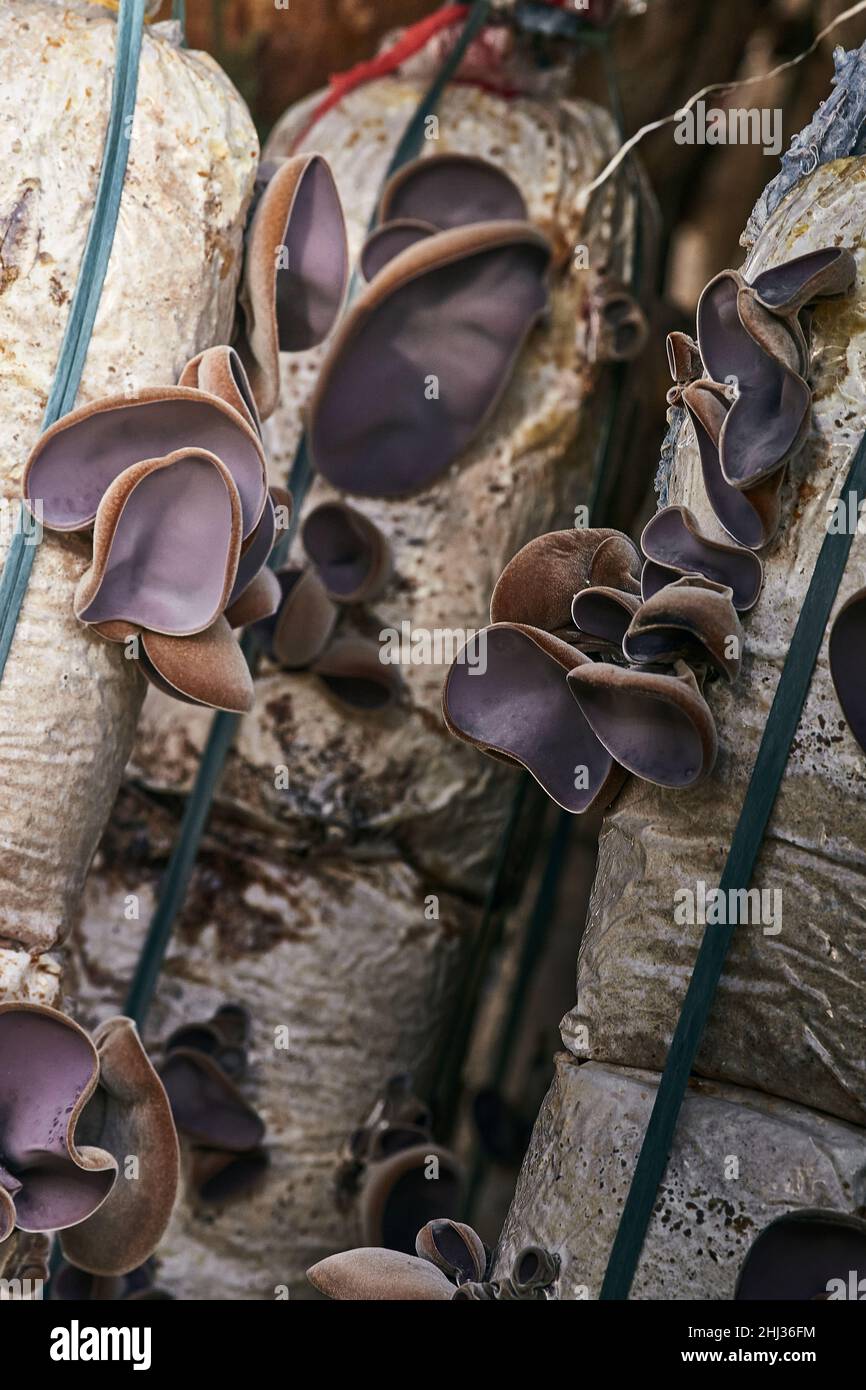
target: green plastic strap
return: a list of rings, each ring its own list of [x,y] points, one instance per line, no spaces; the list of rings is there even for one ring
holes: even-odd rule
[[[116,57],[111,105],[94,208],[52,386],[42,423],[43,431],[73,407],[80,382],[112,248],[129,153],[131,119],[134,114],[144,16],[145,0],[121,0],[117,23]],[[2,679],[38,547],[29,514],[21,504],[0,581],[0,675]]]
[[[722,893],[748,888],[788,760],[827,625],[849,555],[853,534],[826,534],[775,695],[720,883]],[[600,1292],[603,1300],[627,1299],[672,1145],[679,1113],[736,926],[707,925],[664,1069]],[[866,435],[862,436],[844,491],[855,496],[857,508],[866,494]]]
[[[241,717],[235,713],[219,712],[214,717],[195,780],[189,794],[177,840],[160,886],[159,895],[125,1003],[125,1013],[142,1027],[150,1006],[175,921],[185,899],[215,794]],[[452,79],[468,47],[488,17],[489,0],[476,0],[463,26],[459,39],[419,104],[394,153],[385,176],[385,181],[417,155],[423,144],[427,117],[434,111],[448,82]],[[302,435],[287,481],[294,499],[292,522],[269,560],[272,568],[279,568],[287,556],[296,533],[303,503],[312,481],[313,471],[306,433]],[[259,653],[249,633],[241,644],[251,669],[255,670]]]

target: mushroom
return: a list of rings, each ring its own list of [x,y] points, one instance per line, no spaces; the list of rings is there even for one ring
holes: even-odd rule
[[[715,514],[722,526],[735,541],[752,550],[760,549],[770,542],[778,529],[781,508],[780,495],[784,472],[781,468],[767,481],[745,490],[732,487],[723,474],[719,454],[719,440],[731,406],[725,388],[707,380],[693,382],[682,390],[682,401],[692,422],[698,445],[705,491]]]
[[[568,685],[586,721],[603,748],[615,762],[642,779],[660,786],[683,789],[692,786],[713,770],[719,745],[713,716],[700,691],[694,674],[684,662],[677,661],[671,669],[631,669],[604,663],[587,662],[568,673]]]
[[[507,564],[494,587],[490,608],[492,624],[508,622],[542,629],[550,633],[564,636],[572,632],[572,605],[576,592],[588,586],[614,587],[628,593],[640,594],[640,557],[628,538],[609,528],[573,528],[540,536],[526,544]]]
[[[443,1273],[431,1262],[413,1255],[382,1248],[362,1248],[333,1255],[317,1263],[307,1271],[307,1277],[314,1288],[330,1299],[360,1301],[450,1301],[454,1295],[454,1287]]]
[[[278,585],[265,566],[276,536],[275,498],[289,504],[287,493],[266,490],[264,454],[258,432],[229,400],[194,387],[182,386],[99,400],[67,415],[41,437],[27,462],[23,484],[25,502],[50,529],[81,532],[93,525],[93,563],[78,585],[74,605],[76,616],[107,640],[128,644],[134,638],[141,672],[162,691],[190,703],[241,712],[251,708],[253,693],[248,667],[225,614],[238,626],[272,614],[279,600]],[[198,360],[197,376],[223,373],[222,390],[232,362],[227,350]]]
[[[528,212],[522,193],[504,170],[481,157],[451,152],[432,156],[424,156],[406,165],[393,176],[384,190],[379,207],[379,222],[385,225],[408,219],[429,224],[440,230],[496,221],[527,222]]]
[[[279,352],[303,352],[321,343],[334,328],[345,297],[348,280],[348,258],[345,224],[338,194],[329,166],[321,156],[312,154],[275,162],[261,168],[263,188],[248,229],[241,296],[243,325],[236,346],[244,363],[261,419],[271,416],[279,397]]]
[[[194,388],[217,396],[232,406],[257,433],[261,436],[261,422],[249,379],[237,352],[231,346],[219,345],[201,352],[188,363],[178,380],[178,386]]]
[[[106,1201],[116,1183],[118,1168],[116,1158],[104,1149],[79,1143],[77,1132],[81,1116],[99,1081],[99,1055],[88,1034],[75,1022],[45,1005],[0,1003],[0,1091],[4,1098],[0,1123],[0,1243],[16,1228],[32,1234],[63,1230],[90,1219]]]
[[[642,308],[629,291],[617,281],[605,277],[595,288],[590,299],[590,330],[592,359],[599,362],[614,363],[633,361],[645,348],[649,335],[649,326]]]
[[[481,632],[485,665],[471,666],[458,656],[447,675],[443,695],[443,718],[450,732],[481,750],[524,767],[559,806],[575,815],[594,806],[603,809],[619,791],[625,776],[596,737],[582,710],[570,696],[566,676],[574,670],[595,665],[577,649],[541,629],[515,623],[497,623]]]
[[[340,501],[321,503],[307,515],[302,528],[303,545],[329,595],[334,601],[347,604],[368,602],[378,597],[386,587],[391,574],[391,558],[388,543],[378,528],[358,510]]]
[[[415,1249],[419,1257],[429,1260],[454,1283],[483,1280],[489,1261],[489,1254],[484,1244],[474,1230],[466,1224],[449,1219],[438,1218],[427,1223],[418,1233],[415,1243]]]
[[[742,318],[740,292],[746,283],[736,271],[723,271],[706,286],[699,300],[697,312],[698,344],[707,372],[715,382],[736,381],[736,393],[721,428],[718,441],[720,466],[726,482],[735,488],[750,488],[774,475],[801,446],[810,425],[811,392],[805,380],[781,359],[771,355],[752,334]]]
[[[382,593],[392,575],[389,543],[372,521],[356,509],[340,501],[323,503],[308,514],[302,529],[302,540],[311,564],[307,568],[287,567],[277,577],[283,599],[275,615],[257,626],[258,635],[272,659],[288,670],[308,670],[320,678],[325,688],[339,703],[356,711],[382,711],[399,701],[403,685],[397,668],[382,661],[379,646],[358,634],[334,637],[340,607],[370,602]]]
[[[361,250],[359,260],[362,274],[369,283],[400,253],[437,232],[437,228],[431,224],[418,219],[403,218],[383,224],[370,234]]]
[[[741,1267],[734,1294],[734,1301],[797,1301],[861,1299],[866,1285],[866,1221],[839,1212],[808,1209],[786,1214],[773,1221],[761,1231],[753,1242]]]
[[[88,1221],[61,1234],[61,1244],[66,1258],[88,1273],[107,1276],[122,1275],[142,1264],[153,1253],[167,1226],[176,1196],[179,1173],[178,1141],[168,1099],[142,1045],[133,1020],[117,1016],[100,1025],[93,1037],[99,1060],[99,1083],[83,1111],[79,1123],[79,1136],[112,1155],[118,1167],[118,1179],[106,1201]],[[124,1165],[134,1158],[135,1173],[126,1172]]]
[[[862,749],[866,752],[866,700],[864,696],[866,684],[863,655],[866,638],[866,587],[853,593],[840,609],[831,627],[829,642],[829,660],[832,679],[842,711],[854,737]]]
[[[644,600],[649,599],[663,587],[688,574],[698,574],[717,583],[731,588],[733,605],[738,612],[748,612],[757,602],[763,583],[763,564],[751,550],[713,540],[703,535],[693,514],[685,506],[670,506],[660,510],[646,525],[641,536],[641,549],[646,559],[641,575],[641,589]]]
[[[692,665],[709,666],[731,682],[738,678],[744,634],[732,604],[732,589],[696,575],[687,575],[662,588],[638,608],[622,641],[622,651],[628,661],[637,666],[669,664],[682,660]]]
[[[207,1022],[187,1024],[175,1030],[166,1041],[166,1055],[159,1070],[178,1129],[189,1145],[187,1166],[190,1186],[198,1203],[218,1206],[242,1197],[259,1185],[270,1164],[263,1146],[265,1127],[263,1120],[246,1100],[237,1084],[246,1072],[249,1015],[241,1005],[225,1004]]]
[[[390,497],[412,494],[429,486],[465,451],[497,405],[507,385],[527,335],[547,306],[546,274],[550,259],[550,246],[541,234],[524,222],[489,222],[442,232],[417,242],[391,260],[360,295],[334,339],[320,374],[310,408],[310,450],[319,472],[335,487],[358,495]]]

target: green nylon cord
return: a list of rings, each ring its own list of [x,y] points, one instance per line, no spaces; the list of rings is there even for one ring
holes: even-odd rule
[[[145,0],[122,0],[118,14],[115,65],[111,105],[96,196],[75,291],[42,424],[43,431],[72,409],[78,390],[111,253],[128,160],[130,121],[135,108]],[[38,547],[26,521],[29,514],[21,504],[0,581],[0,675],[2,679]]]
[[[788,760],[834,601],[848,560],[853,535],[828,533],[824,539],[773,701],[720,884],[721,892],[748,888]],[[706,928],[672,1042],[600,1292],[603,1300],[627,1299],[658,1192],[668,1162],[681,1106],[735,929],[732,925]],[[844,492],[854,494],[858,504],[866,495],[866,437],[864,433],[851,466]]]
[[[215,715],[178,832],[177,840],[160,886],[159,895],[124,1006],[126,1014],[142,1027],[150,1006],[177,915],[183,906],[214,798],[241,716],[221,711]],[[459,39],[416,109],[390,161],[384,182],[419,153],[424,139],[427,118],[434,111],[447,84],[455,74],[467,48],[488,18],[489,0],[476,0],[463,26]],[[271,567],[278,568],[287,557],[299,522],[301,510],[314,473],[305,432],[302,436],[287,480],[294,499],[292,523],[271,556]],[[253,672],[259,655],[249,633],[241,645]]]

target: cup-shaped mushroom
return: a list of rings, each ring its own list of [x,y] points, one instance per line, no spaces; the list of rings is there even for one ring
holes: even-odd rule
[[[572,619],[576,634],[573,643],[585,652],[619,652],[629,626],[641,603],[639,596],[613,588],[598,586],[581,590],[575,595],[572,605]]]
[[[241,503],[231,474],[216,456],[185,448],[163,459],[153,459],[131,466],[109,485],[97,508],[93,539],[93,563],[78,583],[73,608],[80,621],[93,624],[122,620],[164,635],[190,636],[211,626],[226,606],[235,582],[241,548]]]
[[[627,660],[634,665],[672,664],[679,659],[694,665],[707,665],[733,683],[739,674],[743,642],[743,631],[732,602],[732,590],[697,575],[688,575],[674,581],[638,607],[623,639],[622,650]]]
[[[415,1251],[418,1256],[431,1262],[456,1284],[471,1281],[478,1281],[484,1278],[488,1261],[488,1253],[481,1239],[471,1227],[463,1223],[446,1218],[438,1218],[427,1223],[418,1233],[415,1244]]]
[[[239,1153],[216,1149],[209,1149],[196,1146],[191,1151],[189,1163],[189,1182],[196,1201],[205,1205],[221,1205],[246,1198],[261,1186],[269,1167],[268,1154],[261,1148]]]
[[[447,230],[466,225],[499,221],[524,222],[528,219],[526,203],[520,190],[504,170],[480,157],[452,152],[422,157],[405,166],[392,177],[384,191],[379,208],[379,221],[384,224],[406,219],[432,224],[436,229]]]
[[[248,1152],[259,1147],[265,1135],[264,1122],[233,1083],[212,1058],[194,1049],[174,1048],[160,1065],[159,1074],[168,1097],[176,1125],[181,1134],[200,1146],[236,1153]]]
[[[262,420],[269,418],[279,399],[279,352],[303,352],[321,343],[335,325],[344,300],[348,278],[348,260],[345,223],[337,189],[327,162],[319,155],[301,155],[275,165],[257,205],[247,237],[243,284],[240,299],[245,322],[238,346]]]
[[[634,595],[640,595],[641,557],[632,541],[624,533],[614,532],[601,541],[591,558],[587,579],[588,585],[612,588]]]
[[[679,389],[703,376],[703,368],[697,343],[689,335],[679,331],[675,331],[667,335],[666,344],[667,359],[671,376]]]
[[[277,539],[277,505],[286,517],[291,517],[292,503],[291,495],[283,489],[269,489],[264,512],[256,529],[241,550],[235,582],[226,609],[226,617],[232,627],[246,626],[275,615],[281,602],[282,592],[277,578],[266,566]]]
[[[835,298],[849,293],[856,280],[856,262],[851,252],[844,247],[830,247],[807,253],[761,273],[750,283],[762,305],[778,314],[793,316],[808,304],[820,298]]]
[[[337,622],[338,612],[318,574],[311,568],[303,570],[291,566],[277,575],[282,595],[282,602],[275,616],[258,625],[256,630],[273,660],[289,670],[305,669],[327,647]]]
[[[404,687],[398,666],[383,662],[381,648],[374,642],[353,635],[335,639],[312,664],[310,669],[320,678],[329,694],[341,704],[357,712],[377,713],[393,708],[399,701]]]
[[[665,787],[688,788],[711,772],[716,760],[718,745],[714,719],[690,669],[681,661],[670,671],[627,668],[607,664],[588,662],[569,672],[567,685],[593,732],[615,761],[643,780]]]
[[[650,598],[664,586],[687,574],[698,574],[721,585],[731,588],[734,607],[741,613],[750,610],[758,600],[763,582],[763,564],[751,550],[710,539],[703,535],[693,514],[685,506],[669,506],[660,510],[646,525],[641,537],[641,548],[647,560],[642,573],[642,595],[645,600]]]
[[[866,752],[866,655],[866,588],[856,591],[843,605],[832,624],[829,641],[829,659],[832,678],[842,711],[854,737],[862,749]]]
[[[432,1220],[458,1216],[462,1194],[464,1174],[455,1155],[428,1138],[425,1142],[401,1149],[388,1158],[368,1165],[361,1184],[358,1209],[362,1239],[368,1244],[413,1254],[418,1231]]]
[[[787,1214],[775,1220],[762,1230],[751,1245],[740,1271],[734,1295],[735,1301],[836,1301],[862,1299],[866,1278],[866,1221],[834,1211],[804,1210]]]
[[[725,481],[734,488],[747,489],[767,480],[782,467],[801,445],[810,425],[811,391],[804,380],[781,361],[769,354],[744,326],[740,313],[740,292],[746,284],[737,272],[723,271],[710,282],[701,295],[697,312],[699,346],[708,374],[717,382],[735,382],[736,395],[722,424],[718,439],[719,461]]]
[[[542,1247],[533,1245],[520,1250],[515,1258],[511,1281],[518,1298],[526,1297],[549,1288],[556,1280],[559,1270],[559,1259]]]
[[[5,1240],[15,1227],[33,1233],[64,1230],[92,1218],[113,1191],[118,1169],[115,1157],[105,1149],[81,1142],[77,1133],[82,1114],[97,1086],[99,1073],[98,1053],[88,1034],[72,1020],[44,1005],[0,1003],[0,1240]]]
[[[190,388],[178,386],[143,390],[130,396],[100,399],[65,415],[41,436],[27,460],[23,480],[24,502],[32,507],[41,502],[42,520],[47,528],[63,531],[85,530],[94,524],[100,502],[109,487],[126,469],[145,460],[163,459],[185,449],[216,456],[231,474],[241,500],[243,540],[252,534],[261,519],[267,497],[265,458],[260,438],[232,406],[216,396]]]
[[[245,1042],[248,1035],[249,1021],[248,1013],[244,1006],[236,1004],[227,1004],[220,1007],[209,1021],[181,1025],[170,1034],[165,1043],[166,1054],[177,1049],[192,1049],[210,1056],[225,1073],[235,1080],[244,1074],[247,1060]]]
[[[261,435],[261,423],[252,389],[244,367],[236,350],[228,345],[218,345],[201,352],[187,364],[178,380],[178,386],[194,388],[219,397],[233,407],[257,433]]]
[[[369,602],[380,595],[386,586],[391,575],[391,557],[388,542],[376,525],[360,512],[347,504],[338,501],[324,503],[313,509],[305,519],[302,530],[304,547],[331,599],[346,604]]]
[[[633,361],[643,350],[649,337],[649,326],[643,310],[632,294],[620,284],[606,280],[597,287],[591,299],[591,320],[592,354],[594,360],[607,363]]]
[[[736,542],[754,551],[770,543],[778,528],[780,515],[780,495],[784,474],[782,469],[765,482],[747,490],[732,487],[723,474],[719,453],[719,440],[731,406],[724,389],[710,380],[692,383],[683,390],[682,399],[694,427],[699,450],[704,486],[712,508],[721,525]]]
[[[61,1239],[65,1257],[82,1270],[101,1276],[121,1276],[143,1264],[153,1253],[167,1226],[176,1196],[179,1173],[179,1154],[177,1136],[167,1095],[143,1047],[133,1020],[119,1016],[103,1023],[94,1035],[100,1066],[99,1083],[82,1114],[78,1133],[88,1142],[112,1155],[124,1177],[116,1183],[105,1203],[88,1220],[64,1233]],[[136,1162],[134,1175],[124,1169],[131,1158]]]
[[[395,257],[361,294],[336,336],[319,377],[310,412],[311,453],[321,474],[336,487],[357,495],[391,497],[420,492],[446,471],[469,446],[497,406],[509,382],[527,336],[548,305],[546,277],[551,248],[543,236],[525,223],[497,222],[457,229],[426,238]]]
[[[492,624],[512,623],[558,633],[570,630],[572,604],[575,594],[591,583],[633,590],[631,580],[639,575],[639,558],[634,551],[632,559],[619,543],[628,539],[610,528],[572,528],[542,535],[530,541],[508,562],[495,586],[491,600],[490,615]],[[604,553],[610,563],[594,563]],[[607,541],[615,547],[612,551],[607,548]]]
[[[798,316],[781,317],[764,307],[754,290],[745,284],[739,291],[737,298],[737,309],[742,325],[751,338],[769,355],[800,376],[805,377],[809,363],[809,350],[805,332]]]
[[[307,1278],[316,1290],[331,1299],[358,1301],[450,1301],[454,1295],[454,1287],[442,1272],[429,1262],[416,1256],[383,1248],[362,1248],[331,1256],[319,1262],[307,1271]]]
[[[361,250],[359,260],[362,274],[367,281],[371,281],[398,255],[410,247],[436,233],[438,229],[433,224],[419,219],[402,218],[377,227],[370,235]]]
[[[246,713],[252,708],[254,696],[253,685],[248,665],[226,618],[220,615],[211,627],[200,633],[185,637],[166,636],[144,630],[140,635],[139,666],[146,678],[160,691],[184,702],[233,713]]]
[[[581,814],[594,805],[602,810],[616,795],[625,777],[596,737],[582,712],[570,695],[565,676],[577,666],[594,664],[575,648],[536,628],[504,623],[484,629],[480,636],[485,654],[484,664],[473,666],[458,657],[447,676],[443,696],[443,716],[449,731],[482,751],[524,767],[555,802],[571,814]]]

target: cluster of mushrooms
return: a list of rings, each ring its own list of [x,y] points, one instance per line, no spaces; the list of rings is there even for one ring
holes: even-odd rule
[[[451,467],[484,426],[505,391],[528,333],[548,307],[549,242],[530,222],[522,194],[507,174],[482,158],[451,154],[421,157],[396,173],[383,191],[375,226],[359,254],[361,288],[327,351],[309,409],[309,449],[318,473],[339,491],[367,498],[392,498],[423,492]],[[395,667],[382,663],[376,642],[362,631],[363,607],[381,595],[391,575],[388,543],[368,516],[338,499],[316,507],[306,518],[301,534],[308,564],[287,566],[279,572],[279,608],[256,628],[269,658],[286,669],[314,672],[331,695],[355,710],[384,710],[398,701],[402,685]]]
[[[665,507],[643,529],[640,555],[626,535],[603,528],[554,532],[531,541],[508,563],[491,596],[490,624],[473,642],[473,662],[460,654],[446,677],[442,711],[450,732],[488,754],[524,766],[558,805],[575,814],[607,807],[629,773],[662,787],[689,788],[710,773],[719,747],[714,719],[703,693],[707,679],[735,680],[741,664],[743,632],[737,615],[752,609],[760,594],[764,569],[755,551],[769,543],[778,529],[784,470],[810,429],[811,393],[806,381],[810,305],[849,292],[857,271],[851,252],[835,247],[808,254],[760,274],[751,285],[736,272],[724,271],[707,286],[698,305],[698,342],[680,333],[669,336],[668,353],[675,384],[668,402],[684,405],[694,423],[708,499],[732,545],[702,536],[694,516],[682,506]],[[844,627],[866,622],[866,603],[851,602],[839,617]],[[855,664],[841,640],[837,667]]]
[[[90,1037],[77,1023],[45,1005],[0,1003],[0,1091],[5,1099],[0,1116],[0,1258],[4,1243],[16,1230],[32,1237],[59,1231],[64,1257],[79,1271],[98,1277],[120,1277],[140,1267],[153,1252],[167,1225],[175,1199],[179,1173],[178,1143],[168,1098],[129,1018],[111,1018]]]
[[[540,1247],[530,1246],[516,1256],[511,1277],[493,1282],[488,1277],[492,1255],[472,1227],[451,1219],[439,1218],[428,1221],[416,1236],[413,1255],[390,1248],[361,1248],[331,1256],[312,1267],[306,1275],[317,1290],[333,1300],[378,1301],[533,1301],[552,1299],[559,1268],[559,1259]]]
[[[750,551],[703,537],[692,514],[682,506],[659,511],[646,527],[641,540],[643,558],[624,534],[605,528],[572,529],[541,536],[520,550],[501,574],[491,600],[491,625],[479,633],[473,664],[458,657],[447,675],[443,697],[443,714],[450,732],[491,755],[524,766],[560,807],[576,815],[609,805],[629,773],[664,787],[689,788],[712,770],[717,752],[716,724],[701,690],[708,676],[735,681],[741,663],[742,631],[738,616],[756,603],[764,575],[760,560]]]
[[[461,1222],[445,1218],[429,1221],[418,1233],[414,1255],[387,1248],[362,1248],[329,1257],[308,1270],[308,1279],[318,1291],[334,1300],[395,1301],[530,1301],[554,1299],[560,1257],[534,1245],[518,1252],[509,1278],[490,1281],[491,1254],[474,1230]],[[734,1301],[861,1301],[866,1295],[866,1221],[829,1210],[802,1210],[775,1219],[755,1238],[740,1268],[734,1294]]]
[[[463,1169],[453,1153],[432,1139],[432,1118],[428,1108],[413,1094],[409,1075],[401,1074],[389,1079],[366,1119],[349,1137],[337,1177],[337,1204],[342,1210],[353,1210],[364,1245],[410,1254],[414,1251],[417,1231],[435,1216],[449,1218],[458,1213],[464,1181]]]
[[[40,437],[27,462],[23,480],[24,504],[52,532],[92,534],[92,561],[73,597],[75,616],[105,640],[124,644],[150,683],[185,702],[243,713],[252,706],[252,681],[234,630],[275,612],[281,591],[267,564],[279,528],[287,526],[291,502],[286,494],[269,490],[260,423],[276,408],[279,392],[279,351],[302,352],[318,344],[330,331],[342,305],[347,281],[346,227],[328,164],[318,156],[303,156],[266,168],[247,235],[241,303],[243,311],[235,347],[215,345],[186,365],[177,384],[99,399],[68,413]]]
[[[356,710],[382,710],[398,701],[402,685],[397,669],[381,662],[378,643],[355,630],[342,631],[340,621],[351,609],[356,627],[360,607],[382,595],[392,572],[389,543],[372,521],[357,509],[339,500],[320,504],[309,512],[300,531],[307,564],[289,564],[276,574],[281,596],[277,611],[256,624],[256,633],[268,657],[285,670],[313,672],[333,697]]]
[[[259,1185],[268,1167],[268,1157],[263,1145],[266,1125],[239,1089],[248,1067],[249,1014],[242,1005],[228,1003],[221,1005],[210,1019],[177,1028],[165,1042],[165,1057],[158,1070],[170,1104],[176,1128],[187,1144],[187,1185],[195,1203],[206,1206],[242,1198]]]

